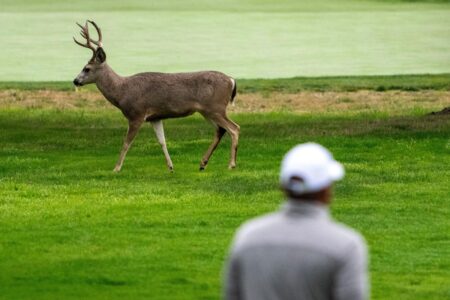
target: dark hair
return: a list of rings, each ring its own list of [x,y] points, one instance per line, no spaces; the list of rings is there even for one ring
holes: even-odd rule
[[[304,183],[304,179],[298,176],[294,176],[289,179],[288,185],[287,187],[283,186],[282,188],[286,195],[287,196],[292,199],[299,200],[310,201],[314,201],[319,200],[323,195],[323,191],[325,190],[321,190],[316,192],[304,193],[300,193],[291,189],[289,189],[289,185],[294,184]]]
[[[300,194],[294,191],[288,189],[284,189],[285,193],[289,198],[294,199],[309,201],[314,201],[319,199],[321,194],[322,194],[322,190],[318,192]]]

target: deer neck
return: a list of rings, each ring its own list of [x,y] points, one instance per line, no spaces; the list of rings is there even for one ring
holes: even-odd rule
[[[120,101],[122,97],[122,90],[121,86],[123,82],[124,78],[119,75],[108,65],[105,62],[96,82],[96,86],[108,101],[120,109]]]

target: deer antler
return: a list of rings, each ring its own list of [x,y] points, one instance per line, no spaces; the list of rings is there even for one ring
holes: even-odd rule
[[[102,47],[102,34],[100,29],[94,21],[90,20],[87,21],[92,24],[95,28],[97,32],[98,36],[98,41],[95,41],[91,39],[89,39],[90,41],[99,47]]]
[[[86,39],[86,44],[84,44],[78,41],[73,37],[74,42],[81,46],[92,50],[94,55],[95,55],[96,50],[92,44],[91,45],[91,40],[89,36],[89,33],[88,24],[86,20],[85,26],[83,26],[78,23],[75,23],[81,28],[81,32],[80,33],[82,37]]]

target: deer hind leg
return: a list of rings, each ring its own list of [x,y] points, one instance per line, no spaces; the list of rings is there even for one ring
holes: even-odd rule
[[[231,138],[231,153],[230,157],[229,168],[232,169],[236,167],[236,161],[238,144],[240,129],[239,125],[232,121],[225,115],[215,115],[214,117],[210,118],[210,119],[220,127],[223,128],[230,134]]]
[[[162,120],[157,120],[159,121],[151,121],[151,123],[153,127],[159,143],[161,145],[163,152],[165,156],[166,162],[169,170],[173,172],[173,166],[166,144]]]
[[[216,128],[216,133],[213,141],[204,155],[201,161],[200,166],[200,171],[204,170],[211,156],[217,147],[219,143],[226,131],[225,129],[216,124],[217,130]]]
[[[231,137],[232,142],[231,145],[231,153],[230,158],[229,169],[232,169],[236,167],[236,163],[237,155],[238,145],[240,130],[240,126],[231,120],[226,116],[225,117],[225,118],[230,125],[229,126],[229,131],[228,131]]]
[[[118,160],[114,169],[114,172],[118,172],[121,170],[124,160],[129,149],[142,124],[144,120],[135,120],[133,121],[129,121],[129,125],[126,137],[125,136],[123,147]]]

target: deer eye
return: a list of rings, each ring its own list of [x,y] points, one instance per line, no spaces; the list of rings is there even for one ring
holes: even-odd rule
[[[86,73],[88,73],[90,70],[90,68],[85,68],[82,70]]]

